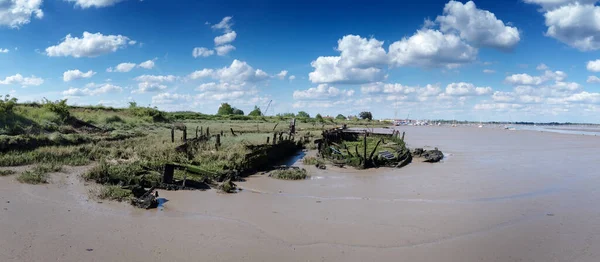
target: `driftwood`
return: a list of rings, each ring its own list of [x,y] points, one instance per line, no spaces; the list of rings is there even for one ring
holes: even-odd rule
[[[234,131],[233,128],[230,128],[230,130],[233,136],[237,136]]]

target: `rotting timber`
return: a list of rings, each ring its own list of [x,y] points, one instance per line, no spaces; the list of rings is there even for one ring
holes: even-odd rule
[[[436,148],[433,150],[425,150],[418,148],[412,152],[406,145],[404,139],[405,133],[393,130],[391,134],[382,132],[375,132],[367,130],[352,130],[344,128],[336,128],[322,131],[322,138],[317,141],[319,155],[325,159],[329,160],[335,165],[340,166],[347,165],[362,169],[378,167],[390,167],[401,168],[411,163],[414,157],[422,158],[424,162],[428,162],[432,163],[439,162],[443,157],[443,153]]]

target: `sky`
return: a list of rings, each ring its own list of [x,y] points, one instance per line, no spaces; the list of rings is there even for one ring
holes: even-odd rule
[[[267,115],[305,111],[312,115],[357,115],[362,111],[371,111],[374,118],[449,119],[483,121],[581,122],[600,123],[600,7],[596,0],[416,1],[291,1],[78,0],[0,0],[0,95],[8,94],[22,102],[65,99],[72,105],[97,105],[125,107],[131,102],[168,111],[191,111],[214,114],[221,103],[226,102],[249,113],[256,105]]]

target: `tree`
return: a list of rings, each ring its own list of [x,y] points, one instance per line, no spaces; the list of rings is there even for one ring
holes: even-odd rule
[[[336,117],[337,120],[346,120],[346,117],[344,115],[340,114],[339,113]]]
[[[217,115],[230,115],[234,114],[234,111],[232,107],[227,103],[222,103],[218,110]]]
[[[45,98],[44,97],[42,101],[43,103],[43,107],[47,110],[56,114],[64,121],[70,118],[70,114],[68,105],[67,104],[67,99],[59,100],[53,102]]]
[[[5,95],[5,97],[4,99],[0,99],[0,113],[7,114],[11,114],[13,111],[13,109],[17,102],[17,99],[15,98],[11,98],[10,95]]]
[[[137,108],[137,102],[134,101],[130,101],[129,103],[129,107],[130,109]]]
[[[235,108],[233,108],[232,114],[235,115],[244,115],[244,113],[241,109]]]
[[[310,118],[310,115],[304,111],[300,111],[296,116],[296,117],[301,118]]]
[[[364,120],[365,119],[369,120],[370,122],[373,119],[372,114],[373,113],[366,111],[364,111],[359,114],[359,117]]]
[[[315,120],[318,122],[322,122],[322,123],[324,122],[323,117],[319,114],[318,113],[315,117]]]
[[[262,116],[262,112],[261,112],[260,108],[258,108],[255,104],[254,110],[253,110],[247,115],[252,116]]]

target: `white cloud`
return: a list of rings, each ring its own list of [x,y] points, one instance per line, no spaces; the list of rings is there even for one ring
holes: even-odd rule
[[[484,68],[483,73],[490,74],[494,73],[497,71],[489,69],[485,69]]]
[[[219,29],[224,31],[225,32],[230,32],[231,30],[232,24],[233,26],[232,17],[230,16],[226,16],[217,24],[211,26],[211,28],[215,29]]]
[[[289,80],[292,81],[296,79],[296,76],[295,75],[291,75],[290,77],[289,75]]]
[[[236,49],[233,45],[226,44],[228,45],[224,45],[215,47],[215,52],[216,50],[217,55],[221,56],[225,56],[226,55],[230,52]]]
[[[237,83],[239,84],[247,82],[258,82],[269,78],[268,74],[260,69],[256,69],[256,70],[245,62],[235,59],[229,67],[224,67],[215,71],[212,77],[221,81],[222,82],[233,83]]]
[[[327,84],[320,84],[314,88],[310,88],[306,90],[298,90],[294,91],[293,96],[294,99],[303,100],[312,100],[327,99],[352,96],[355,92],[352,90],[341,90]]]
[[[472,84],[470,83],[460,82],[458,83],[452,83],[447,85],[445,92],[446,95],[453,96],[476,96],[487,95],[491,93],[493,88],[489,87],[476,87]]]
[[[97,73],[91,70],[90,69],[87,73],[86,71],[85,73],[77,69],[78,70],[69,70],[63,73],[63,80],[64,82],[68,82],[74,80],[86,78],[89,78],[96,74]]]
[[[187,102],[191,101],[192,97],[191,96],[186,94],[168,93],[162,93],[152,97],[152,104],[174,104]]]
[[[215,37],[214,40],[215,45],[221,45],[233,42],[236,39],[237,35],[235,31],[231,31],[220,36]]]
[[[514,74],[506,77],[505,82],[512,85],[539,85],[545,82],[552,80],[556,81],[560,81],[564,80],[567,76],[565,72],[559,71],[554,71],[546,70],[543,75],[539,76],[533,76],[526,74]]]
[[[589,4],[574,3],[554,9],[545,13],[545,23],[548,28],[546,35],[554,38],[570,46],[578,49],[582,51],[600,50],[600,21],[600,7]]]
[[[85,31],[82,38],[73,37],[69,34],[60,44],[46,48],[46,54],[51,57],[62,56],[72,56],[77,58],[82,57],[95,57],[117,51],[117,49],[124,48],[128,45],[132,45],[136,42],[128,38],[128,37],[120,35],[105,35],[98,33],[93,34]]]
[[[160,83],[165,82],[172,82],[176,80],[176,77],[172,75],[142,75],[137,77],[133,80],[135,80],[139,82],[156,82]]]
[[[417,66],[430,68],[433,67],[441,67],[454,68],[466,63],[472,63],[476,58],[477,54],[477,50],[461,40],[458,36],[451,34],[445,34],[436,30],[426,29],[428,30],[419,30],[412,36],[393,43],[389,46],[389,54],[393,65],[398,66]]]
[[[156,63],[152,60],[148,60],[146,61],[141,63],[137,66],[145,69],[150,69],[154,68],[155,64]]]
[[[159,83],[153,82],[141,82],[139,83],[138,84],[138,89],[132,91],[131,93],[144,93],[160,91],[165,89],[168,87],[165,85],[163,85]]]
[[[201,69],[203,70],[199,70],[195,71],[188,76],[189,78],[194,80],[203,78],[210,77],[213,75],[214,71],[213,69]]]
[[[136,64],[134,63],[119,63],[114,69],[111,67],[110,67],[105,71],[110,72],[122,72],[122,73],[126,72],[130,72],[132,69],[136,67]]]
[[[7,53],[10,51],[8,49],[4,49],[0,48],[0,53]]]
[[[283,70],[275,76],[279,77],[278,78],[282,80],[285,79],[288,73],[288,71],[287,70]]]
[[[388,57],[383,47],[383,42],[373,38],[369,39],[361,37],[357,35],[347,35],[338,40],[338,44],[337,51],[341,52],[340,56],[322,56],[311,62],[311,66],[315,68],[314,72],[309,73],[309,79],[314,83],[365,83],[383,80],[384,74],[382,67],[388,64]]]
[[[520,104],[506,103],[479,103],[474,106],[475,111],[476,110],[491,110],[503,112],[510,111],[522,110],[525,106]]]
[[[245,83],[243,84],[218,83],[213,82],[208,82],[210,83],[204,83],[197,87],[196,89],[197,91],[206,92],[222,92],[239,91],[243,90],[246,85]]]
[[[578,3],[585,4],[593,4],[599,0],[524,0],[525,3],[536,4],[541,6],[545,9],[547,10],[551,10],[562,6],[567,5],[578,2]]]
[[[62,92],[63,95],[68,97],[79,96],[92,96],[110,93],[115,93],[122,92],[123,88],[122,87],[107,83],[101,84],[90,83],[83,88],[70,88]]]
[[[499,102],[511,102],[515,100],[516,98],[514,93],[510,92],[507,92],[497,91],[493,93],[492,98],[494,101]]]
[[[44,83],[44,79],[36,77],[32,75],[31,77],[24,77],[20,74],[16,74],[16,75],[6,77],[4,80],[0,80],[0,85],[21,85],[22,87],[31,86],[38,86]]]
[[[443,16],[438,16],[436,22],[440,23],[440,30],[445,33],[459,32],[461,38],[466,40],[479,47],[489,47],[504,50],[512,49],[520,40],[518,28],[505,25],[502,20],[497,19],[494,13],[484,10],[478,9],[472,0],[464,4],[456,1],[450,1],[444,6]]]
[[[68,2],[75,2],[75,5],[83,9],[89,8],[93,7],[98,8],[111,6],[117,3],[124,1],[125,0],[65,0]]]
[[[193,49],[193,54],[192,54],[194,58],[201,57],[206,57],[210,56],[214,54],[214,50],[208,49],[204,47],[197,47]]]
[[[548,70],[549,68],[548,66],[542,63],[543,64],[539,64],[536,68],[536,70],[542,70],[540,71]]]
[[[600,83],[600,78],[596,76],[589,76],[587,79],[587,83]]]
[[[586,67],[588,71],[595,72],[600,72],[600,58],[599,60],[589,61],[588,62]]]
[[[0,2],[0,27],[5,26],[10,28],[17,29],[26,24],[30,23],[32,15],[36,17],[35,18],[39,19],[43,18],[44,14],[41,7],[43,0],[5,0]]]

